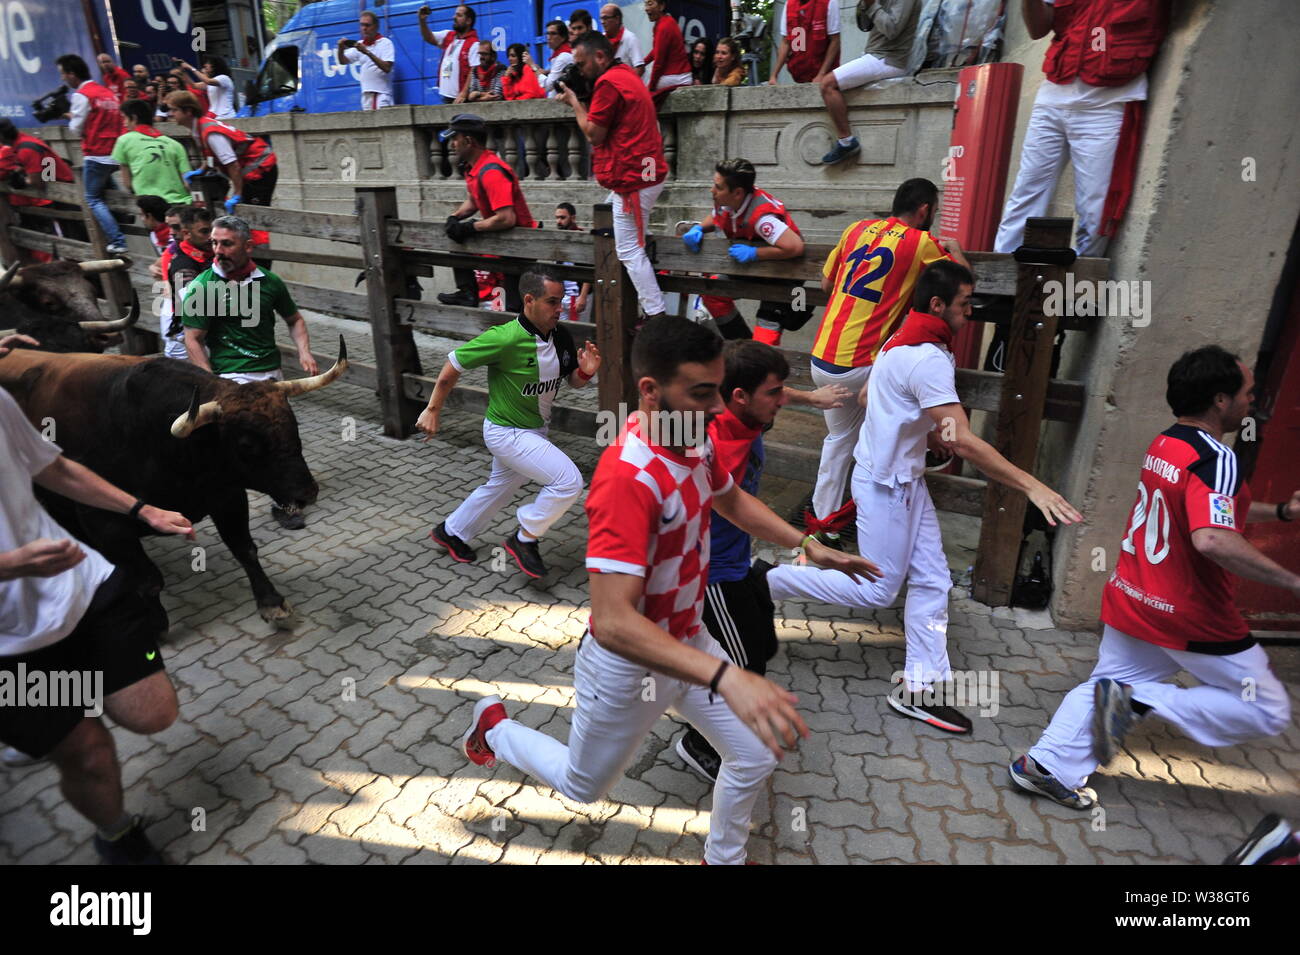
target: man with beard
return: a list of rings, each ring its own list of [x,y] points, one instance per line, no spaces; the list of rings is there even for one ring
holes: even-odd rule
[[[589,321],[588,309],[590,304],[591,283],[564,280],[565,294],[562,306],[562,319],[573,321]],[[556,228],[562,231],[581,231],[576,219],[576,208],[570,202],[560,202],[554,212]],[[568,266],[574,263],[561,263]]]
[[[427,20],[433,11],[426,4],[418,10],[418,22],[422,37],[428,43],[443,50],[439,72],[438,89],[444,104],[463,102],[468,89],[471,68],[478,64],[478,36],[475,30],[476,14],[472,7],[463,4],[456,8],[453,18],[453,30],[430,31]]]
[[[499,758],[523,770],[567,798],[586,803],[601,799],[625,772],[653,724],[671,706],[699,729],[723,757],[714,794],[705,863],[744,865],[751,809],[786,746],[792,748],[809,731],[794,707],[798,698],[764,678],[731,664],[700,618],[709,569],[709,521],[714,507],[744,531],[786,547],[806,546],[809,560],[853,574],[872,575],[876,568],[864,559],[836,552],[806,537],[736,485],[709,444],[706,422],[725,410],[719,389],[724,376],[721,338],[686,319],[664,316],[646,323],[633,342],[632,361],[639,397],[638,408],[601,456],[586,503],[590,526],[587,560],[591,592],[591,617],[574,665],[574,713],[568,744],[508,718],[502,701],[494,694],[477,701],[462,747],[475,765],[494,765]]]
[[[955,240],[941,245],[928,233],[937,209],[938,189],[931,181],[917,177],[903,182],[895,193],[890,218],[857,221],[846,229],[824,265],[822,287],[830,296],[811,350],[811,375],[817,386],[836,384],[857,393],[864,387],[879,350],[901,323],[909,307],[919,274],[929,264],[946,258],[970,268]],[[823,523],[839,510],[864,414],[862,408],[852,402],[848,407],[825,411],[826,433],[812,499],[813,518]],[[837,540],[837,535],[830,531],[827,539]]]

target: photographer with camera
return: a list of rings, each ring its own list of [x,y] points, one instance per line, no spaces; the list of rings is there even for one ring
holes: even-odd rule
[[[209,110],[216,118],[224,120],[236,117],[236,98],[234,84],[227,61],[219,55],[208,55],[202,61],[203,70],[199,70],[187,62],[175,57],[173,61],[183,80],[187,73],[196,82],[195,86],[190,87],[191,92],[201,91],[208,99]]]
[[[645,60],[640,48],[639,39],[635,33],[624,28],[622,10],[616,3],[608,3],[600,8],[600,17],[602,29],[614,51],[614,58],[633,69],[638,76],[643,76]]]
[[[395,61],[395,48],[393,42],[380,34],[378,17],[373,11],[362,11],[359,20],[361,38],[360,42],[347,38],[339,38],[336,51],[336,60],[342,67],[360,61],[361,110],[375,110],[393,105],[393,69]]]
[[[127,253],[125,238],[104,199],[104,193],[112,184],[112,174],[119,167],[111,155],[118,137],[125,129],[117,97],[106,87],[90,80],[89,68],[83,59],[75,54],[66,54],[57,59],[63,82],[73,91],[70,96],[69,129],[80,136],[83,159],[83,180],[85,201],[104,235],[108,255]]]
[[[557,85],[566,70],[574,61],[572,49],[569,43],[569,35],[568,26],[561,20],[556,19],[546,25],[546,41],[552,55],[547,70],[543,70],[532,60],[531,55],[525,52],[524,61],[535,73],[548,98],[558,97]]]
[[[454,12],[452,30],[431,31],[426,23],[433,10],[427,5],[421,6],[418,12],[419,27],[424,41],[438,47],[442,50],[438,88],[444,104],[463,102],[467,93],[471,68],[478,63],[478,37],[475,30],[476,14],[472,7],[462,4]]]
[[[627,270],[647,320],[666,312],[663,297],[644,246],[651,209],[665,186],[667,166],[655,108],[645,85],[628,65],[614,61],[612,45],[606,36],[592,32],[580,37],[574,49],[574,58],[581,76],[593,85],[589,106],[583,103],[578,91],[562,82],[559,99],[574,109],[578,127],[592,145],[592,172],[599,185],[612,190],[606,200],[613,205],[613,230],[617,256]]]
[[[438,134],[440,142],[450,142],[458,164],[464,170],[467,198],[446,221],[445,232],[448,237],[458,242],[483,232],[503,232],[517,227],[535,228],[536,224],[525,199],[517,176],[509,165],[486,146],[488,135],[486,122],[476,114],[462,113],[453,117],[449,126]],[[453,271],[457,285],[457,293],[439,293],[438,300],[445,305],[478,307],[479,298],[473,269],[456,267]],[[517,311],[522,307],[518,274],[507,274],[504,280],[505,310]],[[476,211],[483,217],[478,219],[471,218]]]

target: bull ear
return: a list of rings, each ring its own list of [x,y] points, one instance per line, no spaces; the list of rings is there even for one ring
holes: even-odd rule
[[[222,410],[219,402],[209,402],[200,404],[199,397],[199,389],[197,385],[193,391],[190,407],[173,422],[170,429],[173,436],[177,438],[187,438],[193,431],[214,421],[221,416]]]

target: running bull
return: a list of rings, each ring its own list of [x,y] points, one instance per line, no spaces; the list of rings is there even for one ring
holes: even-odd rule
[[[248,488],[265,493],[282,506],[314,502],[318,489],[303,457],[296,419],[287,399],[331,384],[347,369],[346,347],[340,335],[338,360],[331,369],[309,379],[241,384],[223,379],[188,363],[157,356],[57,354],[18,349],[0,359],[0,381],[38,429],[53,421],[54,439],[66,454],[149,504],[182,512],[193,524],[210,515],[220,536],[247,573],[262,618],[279,624],[294,612],[263,571],[249,529]],[[50,495],[46,507],[63,526],[103,553],[111,562],[128,566],[146,592],[157,593],[163,586],[162,574],[147,556],[139,538],[150,531],[142,522]]]
[[[104,320],[97,302],[99,291],[88,276],[127,267],[124,258],[81,262],[60,260],[23,267],[16,263],[0,274],[0,327],[15,325],[15,331],[36,338],[42,350],[57,352],[102,352],[109,346],[120,343],[122,330],[134,325],[140,314],[139,300],[133,289],[130,310],[126,317],[112,321]]]

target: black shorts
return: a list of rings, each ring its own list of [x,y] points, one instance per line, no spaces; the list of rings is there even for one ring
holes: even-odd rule
[[[752,566],[747,576],[741,580],[711,583],[707,586],[703,614],[705,625],[727,654],[733,663],[760,675],[765,675],[767,663],[779,649],[774,620],[775,608],[765,584]]]
[[[122,568],[117,568],[95,592],[92,602],[74,629],[62,640],[29,653],[0,658],[0,672],[14,675],[0,678],[15,687],[21,663],[30,688],[35,670],[48,675],[55,672],[102,672],[101,707],[104,698],[165,668],[157,642],[159,614],[163,612],[156,598],[142,597]],[[34,758],[47,756],[85,717],[88,706],[32,706],[0,705],[0,741]]]

